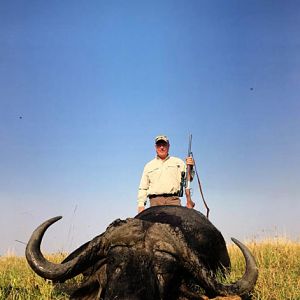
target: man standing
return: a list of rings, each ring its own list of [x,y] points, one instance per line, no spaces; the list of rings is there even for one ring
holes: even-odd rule
[[[138,191],[138,212],[144,211],[148,197],[150,200],[150,206],[167,205],[181,205],[181,201],[179,197],[182,172],[186,172],[186,165],[182,160],[176,157],[169,156],[169,149],[170,145],[169,140],[166,135],[160,135],[155,138],[155,147],[157,156],[145,165]],[[193,168],[194,162],[192,157],[188,157],[186,160],[186,164]],[[193,203],[187,202],[187,208],[193,208]]]

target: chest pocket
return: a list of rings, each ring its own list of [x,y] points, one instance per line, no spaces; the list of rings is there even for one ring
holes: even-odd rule
[[[160,169],[159,168],[155,168],[149,171],[148,172],[149,181],[152,182],[153,182],[158,179],[160,171]]]
[[[178,178],[180,173],[180,165],[171,165],[167,166],[167,171],[169,176],[174,178]]]

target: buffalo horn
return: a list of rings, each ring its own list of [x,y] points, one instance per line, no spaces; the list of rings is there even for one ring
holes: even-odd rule
[[[254,258],[247,247],[237,240],[232,237],[232,241],[239,247],[243,254],[246,262],[246,269],[244,274],[241,279],[231,284],[223,284],[217,281],[214,275],[203,266],[195,256],[191,255],[192,260],[189,262],[187,262],[186,258],[184,263],[186,267],[194,276],[196,280],[200,282],[203,287],[212,295],[221,295],[225,296],[230,295],[236,295],[243,296],[249,294],[253,289],[257,280],[258,276],[258,271],[256,263]]]
[[[100,248],[102,244],[100,236],[97,241],[93,240],[85,247],[84,251],[80,251],[79,255],[65,262],[58,264],[48,261],[43,255],[40,249],[41,242],[44,235],[48,227],[62,218],[63,217],[59,216],[50,219],[41,224],[32,234],[26,248],[25,252],[27,261],[33,270],[39,275],[44,278],[48,279],[62,282],[75,276],[79,274],[91,264],[97,259],[101,258],[100,255],[102,251],[95,251],[97,247]]]

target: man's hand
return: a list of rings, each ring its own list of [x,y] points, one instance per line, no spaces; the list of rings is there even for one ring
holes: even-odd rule
[[[191,209],[194,208],[195,204],[192,200],[191,201],[187,201],[186,207]]]
[[[193,158],[190,156],[191,157],[187,157],[186,160],[186,164],[192,167],[193,167],[195,163],[194,162]]]
[[[145,207],[143,206],[138,206],[138,213],[139,213],[145,210]]]
[[[194,208],[195,204],[192,200],[191,197],[191,193],[190,189],[186,189],[185,191],[187,203],[186,201],[186,207],[191,209]]]

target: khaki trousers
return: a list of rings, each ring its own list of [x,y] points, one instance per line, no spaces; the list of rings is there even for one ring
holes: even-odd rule
[[[153,197],[155,198],[150,199],[150,204],[151,208],[153,206],[170,205],[174,205],[181,206],[181,201],[179,197],[177,196],[171,196],[167,197],[159,196],[157,197]]]

